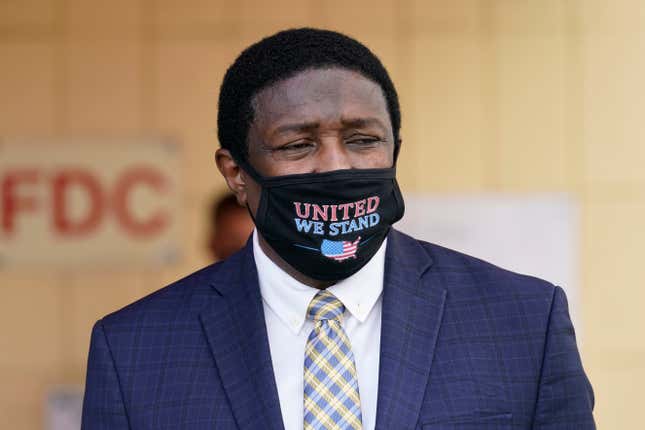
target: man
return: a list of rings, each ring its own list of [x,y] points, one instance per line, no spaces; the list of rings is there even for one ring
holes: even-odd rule
[[[98,321],[92,333],[83,419],[84,429],[140,429],[203,428],[228,429],[593,429],[593,393],[581,365],[563,290],[542,280],[512,273],[460,253],[414,239],[389,227],[403,215],[403,200],[396,183],[394,167],[401,144],[398,94],[379,60],[362,44],[338,33],[309,29],[280,32],[246,49],[228,70],[220,91],[218,167],[240,203],[248,207],[257,228],[244,249],[222,263],[210,266]]]

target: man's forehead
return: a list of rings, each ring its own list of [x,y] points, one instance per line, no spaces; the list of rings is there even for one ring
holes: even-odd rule
[[[260,90],[255,94],[254,99],[262,97],[270,97],[281,94],[306,91],[313,92],[325,88],[329,90],[344,89],[352,89],[373,92],[382,92],[380,86],[375,82],[361,73],[357,71],[337,66],[330,67],[308,68],[284,78],[275,81]]]
[[[287,79],[281,80],[262,90],[254,97],[253,103],[256,119],[271,120],[271,122],[287,120],[292,123],[301,123],[314,116],[327,116],[334,113],[338,118],[343,117],[348,121],[355,121],[365,118],[367,112],[371,112],[370,117],[381,117],[388,114],[385,97],[379,85],[357,72],[339,68],[305,70]]]

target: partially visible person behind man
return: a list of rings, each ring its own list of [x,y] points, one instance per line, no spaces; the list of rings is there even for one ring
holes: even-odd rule
[[[211,205],[209,215],[209,229],[206,246],[210,254],[217,262],[225,259],[241,249],[247,241],[254,227],[253,221],[248,212],[247,208],[239,204],[235,195],[230,193],[227,193],[216,198]]]

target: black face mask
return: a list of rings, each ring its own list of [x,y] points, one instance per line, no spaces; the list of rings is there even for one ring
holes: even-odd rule
[[[379,249],[391,226],[404,215],[404,202],[395,177],[396,168],[339,170],[322,173],[297,174],[274,177],[262,177],[247,163],[241,163],[243,169],[249,173],[262,188],[260,202],[254,221],[258,230],[275,252],[300,273],[317,280],[336,281],[349,277],[363,267]]]

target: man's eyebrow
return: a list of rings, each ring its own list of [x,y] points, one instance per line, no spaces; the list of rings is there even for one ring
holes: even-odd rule
[[[346,127],[357,128],[363,128],[373,126],[380,128],[385,133],[387,133],[387,128],[380,119],[373,117],[360,117],[356,118],[342,118],[341,121],[342,125]],[[317,129],[321,126],[319,122],[313,121],[315,122],[290,123],[284,124],[277,127],[271,132],[272,135],[290,132],[295,132],[312,131]]]
[[[289,132],[296,132],[309,131],[314,130],[318,128],[320,124],[317,122],[305,122],[301,123],[294,123],[284,124],[279,126],[275,128],[271,134],[277,134]]]
[[[362,128],[366,127],[375,126],[381,129],[385,133],[387,133],[387,128],[383,122],[379,119],[375,117],[364,117],[359,118],[345,118],[341,119],[342,124],[349,127],[356,128]]]

